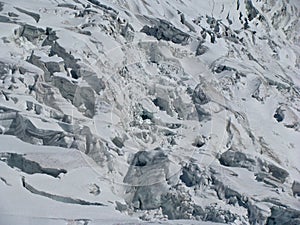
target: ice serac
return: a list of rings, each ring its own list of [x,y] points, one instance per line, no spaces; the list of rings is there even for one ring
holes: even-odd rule
[[[127,192],[131,193],[132,196],[129,197],[129,203],[133,205],[134,208],[145,210],[151,209],[155,209],[160,207],[162,203],[162,195],[167,193],[168,162],[168,158],[163,151],[159,150],[154,150],[150,151],[142,151],[135,153],[131,162],[127,173],[124,179],[124,183],[129,184]]]
[[[26,156],[14,153],[1,153],[0,158],[1,156],[1,161],[2,161],[6,162],[8,166],[13,167],[19,168],[22,171],[28,174],[33,174],[37,173],[46,174],[50,176],[52,176],[56,178],[62,173],[66,173],[67,171],[63,169],[49,168],[44,168],[40,166],[37,162],[26,159]]]
[[[179,44],[183,44],[183,45],[187,44],[188,38],[189,40],[189,36],[188,34],[183,32],[175,27],[170,23],[168,21],[161,19],[157,19],[159,20],[152,20],[155,26],[151,27],[147,25],[144,26],[141,31],[142,32],[146,33],[148,35],[153,36],[159,40],[171,41],[174,43]]]
[[[247,157],[244,153],[230,149],[229,150],[223,153],[222,154],[219,160],[222,165],[234,167],[240,167],[247,168],[251,170],[256,164],[255,160],[252,159]]]
[[[298,181],[294,181],[292,187],[292,189],[294,196],[298,195],[299,197],[300,193],[300,183]]]
[[[34,1],[0,0],[0,172],[0,197],[5,207],[0,208],[0,223],[5,218],[4,224],[27,224],[19,221],[20,215],[9,215],[22,209],[30,224],[62,223],[113,224],[144,224],[151,223],[174,224],[295,224],[299,223],[299,170],[300,92],[299,3],[295,0],[179,1],[175,0],[147,1],[134,0],[128,1],[114,0]]]

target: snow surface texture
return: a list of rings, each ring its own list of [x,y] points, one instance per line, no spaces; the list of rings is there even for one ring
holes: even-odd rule
[[[300,138],[300,43],[299,0],[208,0],[50,0],[0,0],[0,143],[0,224],[192,224],[300,224]]]

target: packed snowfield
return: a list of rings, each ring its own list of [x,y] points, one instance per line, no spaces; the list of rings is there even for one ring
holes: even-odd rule
[[[61,225],[124,224],[237,224],[270,224],[295,225],[300,223],[300,4],[298,0],[54,0],[0,0],[0,216],[0,225],[55,224]]]

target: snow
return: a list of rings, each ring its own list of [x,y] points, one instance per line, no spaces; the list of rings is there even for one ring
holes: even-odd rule
[[[300,88],[299,4],[297,0],[263,1],[226,1],[171,0],[151,1],[123,0],[33,1],[3,0],[0,4],[0,165],[0,224],[216,224],[266,224],[271,219],[280,224],[296,223],[300,213],[299,197],[293,195],[291,187],[294,181],[300,182],[299,164]],[[16,7],[40,15],[39,22],[29,13],[18,11]],[[152,28],[147,35],[141,31],[145,25]],[[188,41],[179,42],[182,33],[189,36]],[[64,171],[55,177],[50,172],[60,170]],[[277,120],[275,114],[280,110],[282,121]],[[204,51],[199,55],[195,54],[202,45]],[[233,157],[224,155],[229,151],[236,153]],[[39,58],[35,61],[29,59],[32,55]],[[31,25],[25,32],[24,24]],[[277,217],[277,207],[281,214]]]

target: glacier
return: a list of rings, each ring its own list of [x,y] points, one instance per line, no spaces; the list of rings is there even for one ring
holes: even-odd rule
[[[298,0],[208,0],[62,0],[38,1],[0,0],[0,181],[0,224],[174,224],[258,224],[300,224],[300,165],[300,21],[300,5]]]

